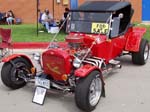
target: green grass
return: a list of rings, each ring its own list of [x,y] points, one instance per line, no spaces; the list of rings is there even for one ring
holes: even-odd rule
[[[5,28],[11,28],[12,30],[12,36],[13,42],[50,42],[54,35],[54,34],[47,33],[46,30],[44,32],[40,32],[38,33],[39,35],[37,36],[37,30],[36,25],[32,24],[22,24],[20,25],[1,25],[0,27]],[[66,36],[66,34],[62,32],[60,32],[57,37],[58,42],[59,41],[63,41],[65,36]],[[39,30],[44,30],[43,26],[39,25]]]
[[[39,32],[39,34],[37,37],[36,25],[34,24],[23,24],[19,25],[11,25],[13,26],[7,25],[0,25],[0,27],[5,28],[11,28],[12,30],[12,36],[13,42],[50,42],[54,35],[52,34],[47,33],[46,31],[42,32]],[[145,35],[143,36],[150,41],[150,25],[136,24],[135,25],[135,26],[142,27],[148,28],[147,29],[147,31]],[[57,40],[60,41],[64,41],[64,37],[67,35],[63,32],[60,32],[57,37]],[[43,26],[39,25],[39,29],[42,29],[43,31]]]

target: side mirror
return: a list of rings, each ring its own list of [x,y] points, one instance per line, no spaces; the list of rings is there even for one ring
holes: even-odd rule
[[[120,21],[120,17],[114,17],[113,19],[112,26],[111,24],[112,28],[111,26],[110,38],[113,38],[118,36],[119,35]]]

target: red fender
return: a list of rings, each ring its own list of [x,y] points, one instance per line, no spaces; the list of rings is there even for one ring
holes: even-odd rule
[[[81,78],[88,76],[86,75],[90,75],[88,74],[95,70],[99,71],[101,74],[101,71],[98,67],[90,65],[91,64],[87,64],[83,66],[76,70],[74,75],[78,77],[82,77]],[[105,97],[105,87],[104,87],[105,85],[104,81],[103,76],[104,75],[100,74],[100,79],[101,77],[103,87],[103,91],[102,96]]]
[[[139,51],[140,43],[145,32],[146,32],[146,28],[140,28],[136,27],[132,29],[131,32],[128,33],[130,33],[127,39],[126,45],[125,48],[126,51],[138,52]]]
[[[96,70],[100,71],[101,74],[101,70],[97,67],[95,66],[89,65],[91,64],[87,64],[81,67],[75,71],[75,76],[80,77],[85,77],[91,72],[95,70]],[[102,73],[100,76],[104,84]]]
[[[16,58],[22,57],[28,61],[29,61],[32,66],[33,66],[33,64],[29,57],[23,54],[14,54],[7,57],[4,57],[2,60],[2,62],[8,62]]]

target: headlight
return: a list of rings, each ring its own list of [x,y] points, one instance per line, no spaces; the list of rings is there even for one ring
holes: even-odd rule
[[[81,60],[80,59],[76,57],[73,62],[73,66],[76,68],[79,68],[81,65]]]
[[[40,53],[34,53],[33,55],[33,59],[37,61],[41,60],[40,59]]]

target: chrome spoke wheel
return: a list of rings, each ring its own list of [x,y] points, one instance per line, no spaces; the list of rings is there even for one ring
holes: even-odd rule
[[[102,88],[102,83],[100,78],[98,77],[96,77],[96,78],[92,80],[92,82],[90,86],[89,95],[89,101],[90,105],[95,106],[98,102],[101,96]]]

